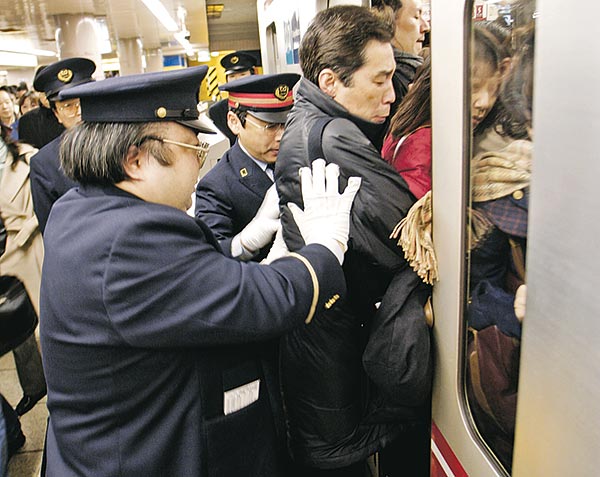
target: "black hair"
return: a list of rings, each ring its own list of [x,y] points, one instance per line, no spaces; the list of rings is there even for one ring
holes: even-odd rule
[[[391,42],[393,35],[393,28],[368,8],[356,6],[344,5],[320,11],[315,17],[309,26],[302,40],[299,51],[300,65],[306,79],[317,85],[320,72],[327,68],[335,72],[346,87],[351,86],[354,72],[364,65],[366,60],[364,55],[367,44],[373,40],[381,42]]]

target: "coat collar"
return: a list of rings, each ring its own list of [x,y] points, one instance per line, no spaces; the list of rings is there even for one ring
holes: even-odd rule
[[[240,183],[257,195],[263,197],[267,190],[271,187],[273,183],[267,175],[241,148],[237,141],[234,146],[227,152],[228,159],[234,175],[236,176]]]
[[[327,115],[337,118],[344,118],[349,120],[354,123],[374,145],[382,135],[385,124],[379,124],[367,121],[353,115],[339,103],[319,89],[315,84],[304,78],[302,78],[299,85],[297,95],[297,104],[303,101],[307,101],[321,110]]]

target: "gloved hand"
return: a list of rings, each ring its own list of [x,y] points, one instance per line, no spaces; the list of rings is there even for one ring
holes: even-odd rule
[[[280,225],[276,233],[274,242],[267,256],[260,262],[263,264],[269,264],[275,260],[289,255],[289,251],[287,247],[283,238],[282,227]]]
[[[526,310],[526,305],[527,285],[525,284],[521,284],[516,291],[514,302],[514,306],[515,314],[521,324],[525,316]]]
[[[280,224],[279,217],[279,198],[274,183],[268,190],[254,218],[246,226],[234,239],[232,243],[239,239],[240,244],[244,250],[250,254],[254,254],[263,247],[270,243]]]
[[[350,177],[345,191],[339,195],[339,167],[332,163],[326,166],[324,159],[317,159],[312,164],[312,173],[310,168],[304,167],[300,169],[301,184],[304,207],[304,212],[295,203],[287,203],[290,209],[306,244],[317,243],[325,246],[335,254],[341,265],[346,250],[349,233],[349,226],[350,212],[354,198],[361,184],[361,179],[357,177]]]

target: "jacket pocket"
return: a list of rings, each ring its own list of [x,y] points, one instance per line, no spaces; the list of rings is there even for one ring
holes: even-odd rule
[[[275,433],[271,411],[266,398],[262,396],[258,400],[241,409],[234,412],[207,420],[204,425],[207,456],[207,476],[212,477],[237,477],[242,476],[249,477],[276,476],[280,475],[277,464],[277,455]]]

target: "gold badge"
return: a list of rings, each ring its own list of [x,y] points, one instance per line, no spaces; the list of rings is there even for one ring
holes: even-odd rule
[[[237,56],[233,56],[230,60],[231,63],[235,65],[236,64],[239,62],[239,58]]]
[[[246,168],[242,168],[241,170],[240,168],[240,176],[242,177],[246,177],[248,174],[248,172]]]
[[[286,85],[279,85],[274,92],[275,97],[281,101],[282,101],[286,100],[289,93],[289,87]]]
[[[164,118],[167,116],[167,112],[166,108],[162,107],[159,107],[155,112],[156,117],[163,119]]]
[[[73,76],[73,74],[72,70],[68,69],[64,69],[60,70],[57,75],[57,79],[60,81],[64,83],[68,83],[72,80]]]

